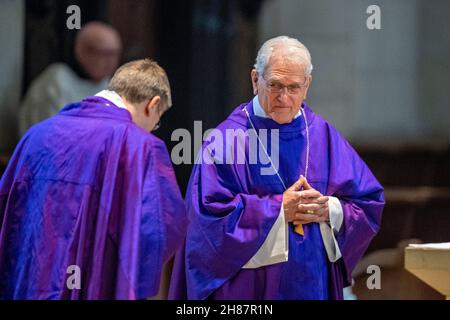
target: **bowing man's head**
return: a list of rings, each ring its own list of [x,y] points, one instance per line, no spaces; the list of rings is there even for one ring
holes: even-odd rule
[[[312,70],[311,56],[307,48],[300,42],[296,39],[285,36],[280,36],[267,40],[261,47],[258,52],[254,68],[251,72],[251,77],[254,93],[258,98],[261,105],[267,115],[276,122],[280,124],[290,123],[298,113],[305,98],[312,80],[311,74]]]
[[[126,63],[117,69],[109,84],[109,89],[119,94],[123,100],[128,110],[131,113],[133,122],[145,130],[150,132],[157,129],[161,117],[172,105],[170,85],[165,71],[154,61],[150,59],[143,59]]]

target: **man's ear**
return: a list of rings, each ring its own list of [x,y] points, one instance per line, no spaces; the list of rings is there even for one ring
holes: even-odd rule
[[[312,75],[310,75],[308,76],[309,80],[308,78],[308,83],[305,89],[304,97],[303,100],[306,100],[307,98],[307,94],[310,86],[312,82]]]
[[[253,89],[254,96],[258,94],[258,75],[256,69],[252,69],[251,72],[251,78]]]
[[[145,112],[146,116],[149,116],[151,114],[152,110],[155,111],[156,111],[161,101],[161,97],[157,95],[158,96],[155,96],[151,99],[149,101],[145,108]]]

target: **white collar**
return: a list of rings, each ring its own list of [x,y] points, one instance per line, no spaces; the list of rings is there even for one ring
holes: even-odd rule
[[[115,105],[120,108],[127,109],[125,104],[123,100],[120,96],[120,95],[115,92],[116,91],[107,90],[103,90],[101,91],[94,96],[97,96],[103,98],[111,102]]]
[[[256,95],[253,99],[253,113],[257,116],[265,118],[269,118],[268,117],[266,113],[262,107],[259,102],[258,95]],[[294,118],[300,117],[302,113],[300,109],[296,116]]]

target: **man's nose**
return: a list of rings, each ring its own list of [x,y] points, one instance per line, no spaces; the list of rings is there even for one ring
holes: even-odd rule
[[[278,96],[281,101],[285,101],[288,100],[289,96],[288,90],[287,87],[283,87],[282,91],[280,92]]]

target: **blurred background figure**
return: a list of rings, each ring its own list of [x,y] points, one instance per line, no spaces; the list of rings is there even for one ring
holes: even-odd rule
[[[165,143],[148,132],[154,130],[161,117],[171,106],[170,84],[165,71],[152,59],[139,59],[125,64],[116,71],[109,84],[109,90],[104,90],[93,97],[85,97],[82,101],[66,104],[58,114],[34,126],[24,136],[19,143],[0,183],[0,299],[69,299],[73,300],[98,299],[145,299],[158,294],[163,267],[184,240],[186,220],[184,204]],[[66,276],[75,265],[78,269],[78,285],[69,285]]]
[[[20,135],[22,135],[33,125],[44,120],[57,113],[66,103],[78,101],[87,96],[93,95],[101,90],[106,89],[109,79],[119,64],[122,47],[120,35],[113,27],[101,22],[90,22],[81,28],[75,39],[74,52],[75,61],[72,66],[64,63],[54,63],[48,66],[32,83],[24,99],[20,109],[19,122]]]

